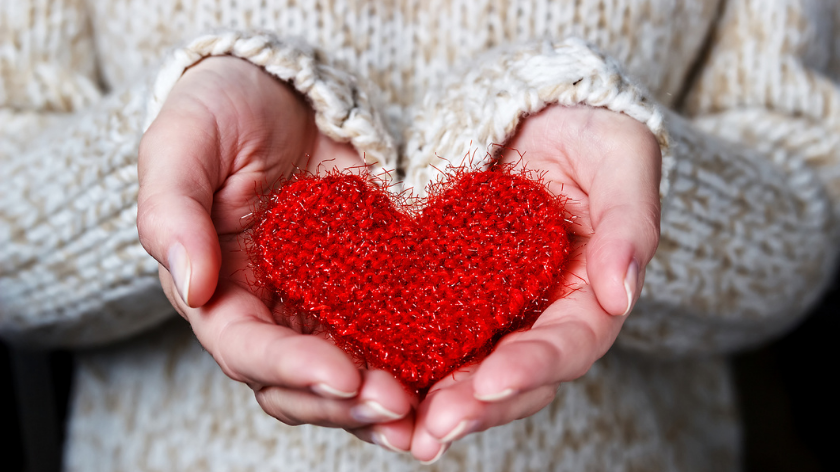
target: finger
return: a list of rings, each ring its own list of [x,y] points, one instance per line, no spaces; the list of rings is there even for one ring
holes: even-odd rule
[[[186,320],[189,321],[187,314],[187,310],[193,310],[186,305],[175,287],[175,286],[172,276],[169,272],[163,265],[159,264],[158,271],[162,288],[166,297],[175,309],[178,314]]]
[[[661,169],[661,158],[659,145],[645,126],[631,118],[621,115],[625,125],[619,130],[612,130],[612,145],[603,149],[603,162],[594,173],[589,190],[590,217],[594,232],[585,250],[589,280],[602,307],[609,313],[615,315],[625,315],[630,312],[641,290],[644,268],[653,256],[659,240],[660,202],[658,193]]]
[[[359,394],[349,413],[352,418],[362,424],[385,423],[396,421],[408,415],[416,402],[416,398],[408,393],[394,376],[382,370],[362,370],[363,384]]]
[[[216,231],[209,215],[214,192],[217,187],[218,161],[214,157],[218,155],[217,140],[212,123],[201,123],[194,120],[185,122],[176,114],[164,110],[142,138],[139,154],[140,191],[138,197],[138,230],[143,247],[171,273],[180,297],[190,307],[199,307],[209,300],[217,284],[221,256]]]
[[[513,333],[505,337],[494,350],[479,366],[472,381],[477,399],[490,402],[504,400],[520,392],[525,392],[547,385],[557,385],[562,382],[575,379],[586,373],[592,364],[606,352],[615,340],[624,319],[610,316],[602,311],[589,288],[585,287],[548,307],[532,329]],[[578,317],[577,313],[587,313],[585,318]]]
[[[353,429],[347,431],[362,440],[379,446],[393,452],[402,453],[407,452],[411,446],[411,442],[414,426],[414,417],[412,413],[405,417],[396,421]]]
[[[361,390],[355,398],[349,399],[326,398],[308,390],[294,389],[271,386],[264,387],[256,391],[256,397],[261,407],[269,414],[289,425],[309,424],[348,429],[355,429],[373,424],[395,422],[407,416],[411,411],[411,403],[406,392],[392,376],[382,371],[362,371],[363,381]],[[394,439],[400,439],[395,434]]]
[[[439,460],[453,442],[473,433],[478,432],[532,415],[540,410],[552,401],[556,392],[556,386],[543,386],[534,390],[518,394],[503,402],[489,403],[475,399],[471,383],[467,380],[437,391],[422,403],[417,413],[417,421],[412,439],[411,452],[420,461],[428,464]]]
[[[255,396],[262,409],[269,415],[290,426],[296,426],[306,424],[334,428],[356,428],[363,424],[355,420],[348,414],[352,403],[348,400],[327,399],[307,390],[299,390],[276,387],[265,387],[255,392]]]
[[[181,306],[193,328],[197,338],[229,377],[253,386],[278,386],[295,389],[309,389],[325,397],[345,399],[354,397],[358,394],[362,381],[358,369],[345,353],[327,340],[317,336],[300,334],[289,328],[275,324],[268,309],[262,301],[245,288],[227,282],[220,284],[216,294],[205,306],[195,309]]]
[[[416,418],[414,431],[412,437],[410,450],[412,455],[420,462],[425,465],[433,464],[439,460],[449,448],[451,444],[442,442],[436,438],[423,428],[418,425],[425,423],[429,412],[429,403],[434,400],[438,392],[435,392],[430,392],[420,405],[416,413]]]

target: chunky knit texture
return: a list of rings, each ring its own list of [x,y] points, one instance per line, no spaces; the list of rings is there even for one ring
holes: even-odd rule
[[[228,55],[241,58],[261,67],[282,81],[291,83],[295,89],[306,97],[316,113],[315,120],[318,127],[324,134],[338,142],[349,142],[365,157],[372,173],[379,175],[383,169],[396,169],[396,151],[391,137],[383,128],[377,111],[370,106],[366,91],[358,87],[353,75],[320,62],[312,48],[298,40],[281,40],[269,34],[252,34],[241,32],[227,32],[201,36],[190,43],[186,48],[175,51],[161,69],[153,88],[151,100],[148,107],[144,129],[148,127],[160,111],[170,91],[185,70],[205,57]]]
[[[432,470],[725,470],[737,467],[737,430],[729,381],[719,354],[771,339],[797,323],[820,294],[836,264],[840,221],[840,41],[840,5],[809,0],[597,0],[353,1],[175,0],[35,0],[0,4],[0,332],[13,342],[84,347],[125,338],[172,316],[157,280],[157,265],[141,248],[136,236],[137,146],[142,133],[185,68],[210,54],[236,54],[290,83],[314,106],[318,127],[331,138],[353,144],[373,165],[402,170],[407,186],[422,188],[440,159],[458,159],[472,149],[480,157],[508,139],[526,116],[554,103],[606,107],[646,123],[663,149],[662,243],[647,271],[647,284],[614,349],[582,379],[565,385],[552,405],[533,417],[459,441]],[[183,329],[171,324],[131,342],[81,354],[69,433],[68,468],[79,470],[412,470],[414,462],[364,445],[342,432],[311,427],[289,428],[261,414],[247,388],[229,381]]]

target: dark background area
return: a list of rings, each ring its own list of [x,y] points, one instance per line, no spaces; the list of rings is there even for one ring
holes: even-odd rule
[[[65,351],[36,351],[12,350],[7,344],[0,342],[0,470],[8,472],[55,472],[60,470],[62,447],[65,434],[64,427],[72,379],[72,353]]]
[[[840,459],[835,452],[839,409],[832,380],[838,372],[836,348],[840,334],[840,283],[836,282],[824,300],[803,324],[783,338],[769,345],[734,356],[732,363],[744,425],[744,470],[748,472],[796,471],[801,472],[840,470]],[[49,472],[59,470],[67,406],[72,380],[72,354],[66,351],[42,352],[12,350],[0,341],[0,470],[11,472]]]
[[[840,371],[837,366],[840,329],[840,278],[838,278],[822,302],[802,325],[783,338],[762,348],[735,356],[732,364],[739,395],[741,414],[745,424],[744,447],[745,470],[749,472],[768,471],[840,471],[840,457],[836,452],[840,411],[834,381]]]

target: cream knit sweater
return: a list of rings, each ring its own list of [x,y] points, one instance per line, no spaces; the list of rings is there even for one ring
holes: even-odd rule
[[[533,417],[460,440],[432,470],[725,470],[737,467],[739,432],[730,384],[721,354],[767,340],[794,325],[819,296],[837,263],[840,215],[840,4],[815,0],[520,0],[391,1],[313,0],[31,0],[0,3],[0,333],[11,342],[84,348],[124,339],[161,323],[174,314],[158,286],[156,262],[145,254],[136,235],[137,147],[142,133],[185,68],[208,55],[232,54],[246,59],[294,85],[313,105],[320,129],[336,140],[349,142],[377,166],[401,169],[406,185],[422,189],[439,157],[459,156],[509,139],[520,120],[550,104],[586,104],[628,114],[646,124],[659,139],[663,152],[662,243],[648,270],[645,288],[614,349],[579,380],[564,385],[551,405]],[[229,381],[177,320],[134,339],[80,353],[67,448],[68,470],[278,470],[303,471],[414,470],[416,462],[362,443],[343,432],[313,427],[286,427],[262,413],[246,386]]]

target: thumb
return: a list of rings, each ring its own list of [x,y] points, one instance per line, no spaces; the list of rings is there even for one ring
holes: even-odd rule
[[[183,117],[177,112],[164,108],[140,142],[138,168],[140,185],[137,223],[140,240],[146,251],[168,270],[183,301],[190,307],[201,307],[212,297],[217,284],[221,261],[221,253],[217,235],[210,213],[219,173],[219,139],[213,116],[198,119],[194,116]]]
[[[643,285],[645,267],[655,253],[659,239],[660,202],[658,193],[661,169],[660,148],[651,134],[649,139],[634,139],[632,145],[621,145],[612,147],[593,179],[589,193],[591,218],[593,234],[586,248],[587,274],[599,303],[609,313],[615,315],[626,315],[631,311]]]

